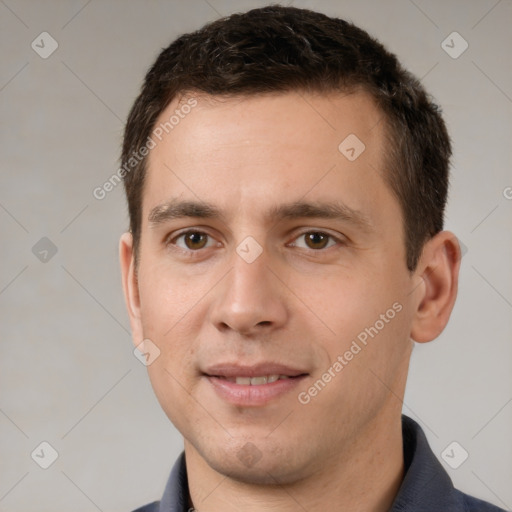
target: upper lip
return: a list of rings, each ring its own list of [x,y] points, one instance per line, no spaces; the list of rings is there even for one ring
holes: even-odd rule
[[[252,377],[272,375],[285,375],[290,377],[294,377],[306,374],[308,373],[306,371],[276,363],[268,362],[265,362],[253,365],[243,365],[232,363],[224,363],[213,365],[207,368],[204,373],[209,376],[228,377]]]

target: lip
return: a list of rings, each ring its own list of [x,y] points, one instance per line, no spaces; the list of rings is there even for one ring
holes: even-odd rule
[[[293,377],[283,380],[278,380],[274,382],[260,385],[240,385],[222,378],[214,376],[205,376],[219,396],[224,400],[236,406],[249,407],[261,406],[286,394],[296,388],[299,384],[307,375],[300,375],[302,376]]]
[[[204,372],[207,376],[220,377],[254,377],[266,375],[272,375],[276,374],[281,375],[285,375],[289,377],[297,377],[309,373],[304,370],[270,362],[266,363],[265,362],[253,365],[243,365],[228,363],[222,363],[207,368]]]
[[[273,363],[262,363],[249,366],[243,366],[231,364],[220,364],[208,368],[204,375],[220,398],[236,406],[249,407],[262,406],[281,397],[296,388],[303,379],[309,375],[303,370]],[[286,376],[290,378],[260,385],[242,385],[226,380],[226,377],[253,377],[276,374]]]

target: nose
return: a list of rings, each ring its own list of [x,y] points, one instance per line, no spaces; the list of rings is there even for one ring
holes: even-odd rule
[[[221,331],[232,331],[245,336],[260,335],[282,327],[286,324],[288,316],[283,287],[275,272],[269,266],[269,262],[264,251],[256,260],[249,263],[237,254],[233,254],[233,266],[217,288],[217,292],[211,312],[211,322]]]

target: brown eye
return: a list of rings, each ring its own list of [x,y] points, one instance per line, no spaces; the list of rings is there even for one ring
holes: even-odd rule
[[[188,232],[183,235],[184,241],[187,248],[193,250],[203,249],[206,245],[208,240],[208,236],[204,233],[198,232]]]
[[[303,235],[305,238],[305,242],[307,246],[311,249],[322,249],[326,247],[331,237],[325,233],[317,232],[310,232]]]
[[[179,248],[185,250],[192,251],[196,251],[204,248],[213,246],[216,241],[207,234],[203,232],[197,231],[188,231],[182,233],[174,238],[175,239],[168,241],[169,245],[174,245]]]

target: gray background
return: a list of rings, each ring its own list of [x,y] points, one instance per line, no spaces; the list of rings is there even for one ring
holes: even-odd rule
[[[134,357],[122,295],[117,253],[118,237],[128,224],[121,185],[99,201],[91,193],[117,170],[123,123],[146,71],[159,51],[176,37],[222,15],[266,4],[260,1],[195,0],[191,1],[28,1],[0,0],[0,113],[1,125],[0,224],[1,234],[0,299],[2,326],[0,365],[0,511],[127,511],[160,497],[171,466],[182,447],[182,440],[160,409],[150,387],[144,366]],[[442,106],[454,140],[455,152],[447,228],[456,232],[467,249],[462,262],[460,294],[449,326],[436,342],[415,347],[404,411],[423,425],[433,449],[461,489],[510,509],[512,505],[512,343],[512,237],[511,112],[512,108],[511,51],[512,1],[481,0],[293,1],[294,6],[311,8],[352,20],[379,38],[420,78]],[[457,441],[470,455],[458,469],[451,469],[440,455],[452,441]],[[30,456],[43,440],[50,443],[60,457],[45,471]],[[45,30],[58,42],[58,49],[44,60],[30,45]],[[457,58],[450,57],[441,43],[456,30],[470,46]],[[462,47],[462,39],[446,40],[456,54]],[[49,238],[59,251],[53,257],[46,241],[38,242],[43,236]],[[38,449],[34,458],[41,464],[50,451]]]

